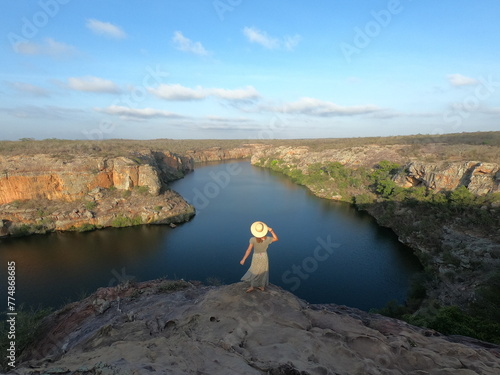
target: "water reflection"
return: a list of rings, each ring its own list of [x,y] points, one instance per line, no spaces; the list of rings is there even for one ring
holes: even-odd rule
[[[399,243],[392,231],[379,227],[369,215],[357,211],[347,204],[316,198],[304,188],[293,183],[287,178],[267,170],[251,166],[248,162],[239,162],[230,169],[239,171],[218,188],[217,194],[212,194],[192,220],[173,229],[167,226],[145,226],[121,229],[110,229],[85,233],[55,233],[50,235],[0,240],[0,260],[3,265],[14,259],[17,266],[17,302],[56,306],[79,297],[82,292],[90,293],[100,287],[112,285],[133,278],[140,281],[163,277],[197,280],[217,279],[224,283],[238,282],[247,268],[239,264],[250,238],[249,226],[253,221],[262,220],[275,229],[280,238],[268,252],[270,267],[270,282],[280,286],[313,303],[337,303],[365,309],[382,306],[390,300],[404,301],[410,277],[420,270],[420,265],[409,249]],[[228,162],[199,168],[171,186],[189,200],[215,179],[214,175],[228,170]],[[0,300],[6,301],[5,288],[0,291]]]
[[[8,261],[16,261],[17,286],[16,291],[18,303],[24,302],[34,305],[59,305],[78,298],[83,294],[92,292],[99,287],[116,284],[126,277],[140,279],[144,274],[140,268],[152,261],[157,253],[162,250],[162,242],[169,228],[152,226],[121,229],[112,229],[83,233],[55,233],[43,236],[35,236],[23,238],[13,238],[1,240],[0,245],[2,249],[0,256],[4,265]]]

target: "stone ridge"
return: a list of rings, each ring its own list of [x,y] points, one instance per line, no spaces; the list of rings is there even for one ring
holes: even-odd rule
[[[431,330],[418,328],[397,320],[338,305],[311,305],[273,284],[264,292],[245,293],[246,284],[238,283],[218,287],[198,286],[182,281],[161,280],[100,289],[88,298],[70,305],[45,318],[42,338],[21,355],[19,367],[9,373],[22,375],[57,374],[148,374],[152,373],[181,374],[401,374],[409,375],[426,374],[476,374],[500,374],[500,347],[463,337],[447,337]]]

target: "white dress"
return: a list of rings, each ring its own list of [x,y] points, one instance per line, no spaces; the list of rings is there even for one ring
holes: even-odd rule
[[[273,242],[273,237],[266,237],[263,241],[259,243],[255,237],[252,237],[248,243],[253,244],[253,252],[252,261],[250,267],[240,280],[244,281],[248,281],[252,287],[266,287],[269,283],[269,265],[267,251],[269,244]]]

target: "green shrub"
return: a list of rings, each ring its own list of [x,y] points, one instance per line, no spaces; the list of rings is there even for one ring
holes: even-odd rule
[[[17,227],[12,231],[12,235],[17,236],[25,236],[31,234],[33,231],[33,229],[31,225],[25,224],[20,225],[22,226]]]
[[[374,196],[368,193],[362,193],[364,194],[360,194],[353,197],[353,203],[361,207],[364,205],[372,204],[374,201]]]
[[[149,186],[144,185],[142,186],[138,186],[134,187],[134,190],[138,193],[142,195],[150,194],[149,193],[150,189]]]
[[[98,203],[95,201],[88,201],[90,202],[86,202],[84,206],[87,210],[91,211],[95,209],[97,207]]]
[[[449,201],[452,206],[466,207],[471,205],[474,204],[475,199],[475,195],[468,190],[465,186],[461,186],[456,189],[450,193],[449,197]]]
[[[92,231],[96,229],[96,226],[92,224],[88,223],[86,223],[82,225],[79,227],[75,229],[79,232],[81,232]]]
[[[40,334],[40,326],[43,319],[44,318],[51,313],[51,309],[41,308],[36,309],[32,308],[27,309],[24,305],[20,305],[17,310],[16,321],[16,336],[15,340],[16,344],[16,356],[18,359],[20,355]],[[6,355],[10,342],[7,338],[10,326],[9,326],[7,320],[2,318],[0,324],[0,350],[2,354],[0,358],[0,369],[6,371],[11,369],[8,365],[8,360]]]
[[[400,305],[396,300],[390,300],[384,307],[380,309],[372,309],[370,312],[379,314],[393,318],[400,319],[404,314],[409,313],[407,309],[404,305]]]
[[[471,309],[474,314],[485,318],[500,324],[500,272],[495,272],[484,285],[479,288],[476,294],[476,299]]]
[[[118,228],[139,225],[143,224],[142,218],[138,216],[132,217],[132,218],[124,216],[125,215],[121,215],[119,216],[118,216],[114,219],[113,220],[111,224],[112,226]]]
[[[183,280],[165,280],[159,287],[158,285],[157,292],[160,293],[169,293],[173,292],[187,288],[190,284],[187,282]]]

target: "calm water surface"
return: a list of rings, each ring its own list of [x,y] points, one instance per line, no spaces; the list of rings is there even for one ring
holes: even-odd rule
[[[16,261],[16,304],[55,306],[77,299],[104,286],[111,286],[130,279],[141,281],[162,277],[229,283],[238,282],[250,264],[249,259],[243,267],[239,263],[248,245],[250,223],[261,219],[274,229],[280,240],[269,246],[270,282],[291,291],[312,303],[336,303],[366,309],[381,307],[391,300],[404,301],[411,276],[420,270],[419,262],[407,247],[399,243],[392,231],[379,227],[370,216],[355,210],[349,205],[317,198],[285,177],[268,170],[252,166],[247,162],[238,161],[200,166],[192,173],[171,185],[197,208],[197,215],[189,222],[172,229],[166,226],[144,226],[131,228],[109,229],[86,233],[58,233],[42,236],[0,240],[0,261],[6,272],[8,261]],[[6,309],[6,289],[0,290],[1,310]]]

